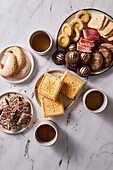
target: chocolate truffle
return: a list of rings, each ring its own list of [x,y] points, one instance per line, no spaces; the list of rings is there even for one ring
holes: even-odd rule
[[[59,50],[60,51],[56,51],[52,56],[52,59],[55,64],[59,65],[63,65],[65,62],[65,53],[63,51]]]

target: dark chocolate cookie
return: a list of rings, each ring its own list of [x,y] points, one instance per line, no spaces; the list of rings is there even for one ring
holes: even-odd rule
[[[101,53],[97,50],[96,50],[92,53],[91,58],[90,64],[91,70],[96,71],[97,71],[102,67],[103,63],[103,57]]]
[[[77,74],[82,77],[88,77],[89,76],[91,71],[89,66],[88,65],[84,65],[84,66],[77,68]]]
[[[103,56],[104,61],[103,62],[103,67],[105,68],[109,66],[112,61],[112,57],[111,53],[109,49],[103,46],[99,46],[98,48],[100,53],[101,52]]]
[[[66,67],[70,70],[75,71],[76,69],[76,64],[74,64],[66,63]]]
[[[55,64],[59,65],[63,65],[65,62],[65,53],[63,51],[59,50],[57,51],[52,55],[52,59]]]
[[[71,64],[76,64],[80,61],[80,57],[78,52],[76,51],[70,51],[66,53],[65,58],[66,62],[70,63]]]
[[[89,53],[81,52],[80,54],[81,62],[84,64],[89,64],[91,59],[91,54]]]

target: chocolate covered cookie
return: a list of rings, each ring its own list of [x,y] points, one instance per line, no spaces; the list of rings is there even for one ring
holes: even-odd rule
[[[91,59],[91,54],[89,53],[81,52],[80,54],[81,62],[84,64],[89,64]]]
[[[91,70],[96,71],[97,71],[102,67],[103,63],[103,58],[102,54],[98,51],[97,50],[93,52],[91,56],[91,59],[90,64]]]
[[[80,57],[78,52],[76,51],[70,51],[66,53],[65,58],[66,62],[70,63],[71,64],[76,64],[80,61]]]
[[[65,53],[63,51],[59,50],[53,53],[55,54],[52,55],[52,59],[55,64],[59,65],[63,65],[65,62]]]
[[[89,66],[88,65],[84,65],[84,66],[77,68],[77,74],[82,77],[88,77],[89,76],[91,71]]]
[[[104,61],[103,62],[103,67],[105,68],[109,66],[112,61],[112,57],[111,53],[109,49],[103,46],[99,46],[98,48],[100,53],[101,52],[103,56]]]
[[[76,64],[74,64],[66,63],[66,67],[70,70],[75,71],[76,69]]]

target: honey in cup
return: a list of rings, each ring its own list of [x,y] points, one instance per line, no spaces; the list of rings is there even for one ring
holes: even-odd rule
[[[102,92],[98,91],[93,91],[89,93],[86,98],[85,103],[88,109],[92,110],[93,111],[99,109],[102,105],[104,101],[104,94],[103,96]]]
[[[44,32],[39,32],[41,33],[36,33],[33,37],[31,41],[31,45],[34,50],[38,52],[43,52],[47,50],[50,46],[50,39],[48,35]]]
[[[39,126],[37,130],[36,131],[36,138],[37,138],[42,142],[48,142],[52,141],[55,137],[56,136],[56,132],[54,128],[51,126],[47,124],[42,124],[44,125]]]

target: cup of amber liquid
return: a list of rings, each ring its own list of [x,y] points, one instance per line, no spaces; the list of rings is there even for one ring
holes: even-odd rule
[[[51,50],[53,45],[53,41],[52,37],[48,31],[42,30],[36,30],[38,31],[33,32],[30,37],[29,42],[30,46],[34,52],[35,52],[39,55],[44,56],[42,55],[47,55]]]
[[[50,120],[45,121],[47,120],[40,122],[36,128],[35,133],[35,138],[38,143],[43,146],[48,146],[53,145],[56,141],[58,137],[58,132],[56,124],[52,121]]]
[[[86,108],[90,111],[94,113],[99,113],[103,111],[106,107],[108,102],[106,94],[102,91],[97,89],[90,89],[86,91],[83,96],[83,103]]]

